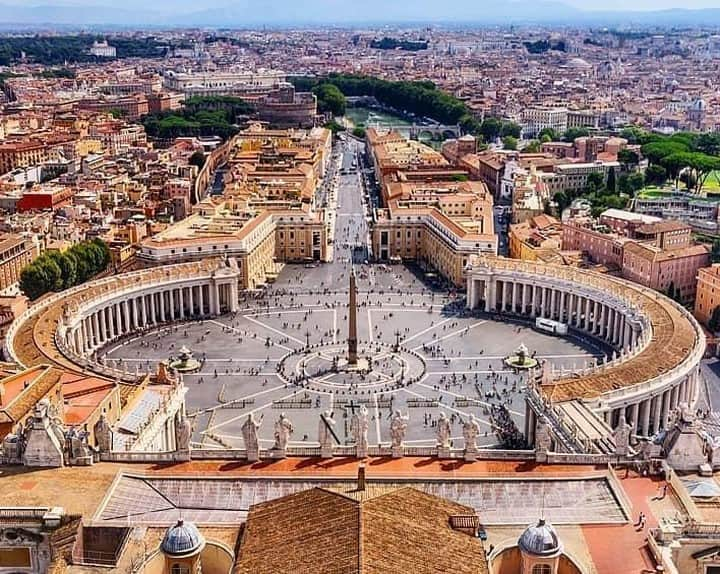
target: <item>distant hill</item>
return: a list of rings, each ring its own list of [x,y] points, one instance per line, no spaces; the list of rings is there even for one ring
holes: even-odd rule
[[[720,9],[690,10],[679,9],[647,12],[604,12],[580,10],[553,0],[520,0],[503,3],[469,2],[438,2],[434,0],[415,0],[411,3],[397,0],[365,0],[361,2],[346,0],[240,0],[223,5],[221,0],[205,3],[206,8],[198,9],[204,3],[181,0],[172,4],[172,9],[162,9],[153,4],[130,0],[121,8],[110,3],[102,5],[99,0],[76,0],[72,5],[0,5],[0,27],[98,27],[102,26],[145,27],[241,27],[379,23],[425,23],[436,22],[487,25],[537,23],[543,24],[617,25],[630,23],[663,26],[707,26],[720,24]]]

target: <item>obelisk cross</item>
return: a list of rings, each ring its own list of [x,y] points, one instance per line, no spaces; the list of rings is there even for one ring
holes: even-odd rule
[[[357,365],[357,295],[356,278],[354,268],[352,268],[350,274],[349,301],[349,321],[348,344],[348,365]]]

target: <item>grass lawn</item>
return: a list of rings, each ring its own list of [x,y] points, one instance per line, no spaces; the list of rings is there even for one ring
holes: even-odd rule
[[[664,196],[673,193],[672,190],[666,189],[662,189],[656,186],[647,186],[641,190],[637,193],[637,197],[644,198],[655,198]]]
[[[708,176],[703,187],[703,191],[711,193],[720,193],[720,171],[712,171]]]

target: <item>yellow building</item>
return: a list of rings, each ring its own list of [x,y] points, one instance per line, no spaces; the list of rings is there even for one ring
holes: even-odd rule
[[[522,222],[510,225],[509,232],[509,258],[533,261],[539,260],[546,261],[552,259],[559,254],[562,244],[562,224],[555,218],[548,215],[539,215]]]
[[[497,253],[497,237],[494,232],[493,213],[493,199],[482,182],[440,182],[424,183],[390,183],[387,188],[387,208],[376,210],[372,237],[374,254],[381,261],[411,260],[419,262],[438,272],[456,286],[464,286],[464,270],[470,256],[482,253]]]
[[[377,177],[381,184],[383,208],[375,210],[372,236],[373,254],[379,261],[416,261],[431,271],[436,271],[458,288],[465,284],[464,271],[470,257],[482,253],[497,254],[497,237],[494,230],[493,198],[484,182],[468,181],[468,172],[452,168],[441,154],[419,142],[408,140],[395,132],[383,134],[371,129],[367,133]]]

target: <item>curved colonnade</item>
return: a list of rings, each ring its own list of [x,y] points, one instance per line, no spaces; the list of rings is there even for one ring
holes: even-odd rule
[[[46,363],[73,370],[89,369],[103,376],[129,382],[137,381],[138,374],[108,367],[93,360],[93,353],[105,345],[136,332],[154,328],[164,323],[218,315],[237,310],[239,269],[225,261],[216,258],[202,261],[152,268],[97,280],[50,296],[31,307],[13,323],[6,338],[6,355],[25,367]]]
[[[700,362],[705,352],[705,336],[699,324],[687,310],[660,293],[621,279],[580,269],[495,257],[477,257],[467,269],[468,308],[483,308],[486,312],[536,318],[541,317],[565,323],[576,332],[601,340],[616,350],[611,361],[571,372],[554,372],[539,385],[542,396],[553,403],[582,400],[612,428],[618,425],[622,413],[637,434],[650,435],[667,426],[669,416],[680,403],[695,404],[698,392]]]
[[[694,404],[698,390],[700,361],[705,351],[705,337],[698,323],[687,310],[659,293],[623,280],[578,269],[493,257],[477,257],[467,269],[468,306],[489,312],[534,318],[544,317],[566,323],[575,331],[604,341],[616,350],[611,361],[572,372],[562,370],[545,379],[540,388],[543,398],[555,404],[579,399],[614,428],[623,413],[637,434],[650,435],[666,426],[669,415],[680,403]],[[88,369],[106,377],[131,383],[138,379],[138,374],[108,367],[93,360],[94,351],[118,339],[166,323],[237,311],[239,268],[219,258],[142,270],[98,280],[50,296],[31,307],[13,323],[6,338],[6,355],[25,367],[45,363],[76,371]]]

